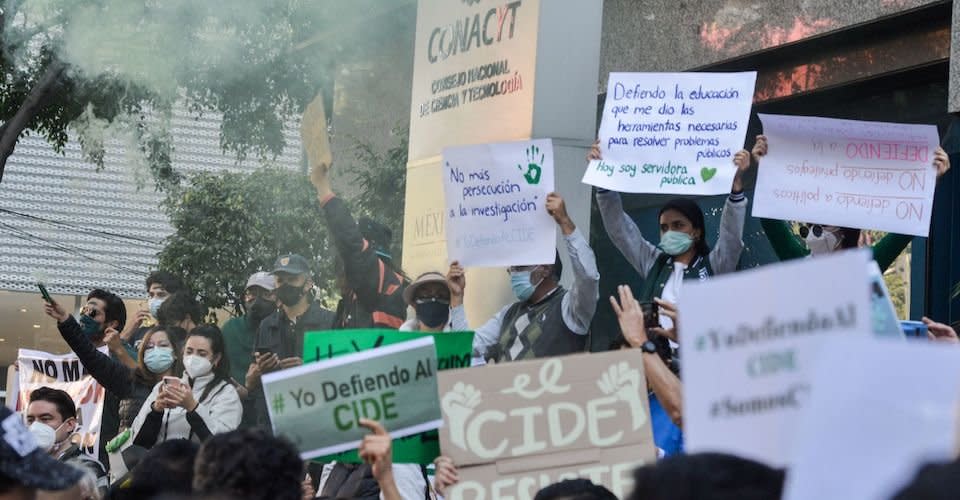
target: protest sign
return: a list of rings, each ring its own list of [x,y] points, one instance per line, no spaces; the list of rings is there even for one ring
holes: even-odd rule
[[[83,452],[95,458],[99,456],[100,433],[105,394],[104,390],[94,378],[87,372],[75,354],[56,355],[41,351],[25,349],[19,349],[17,363],[19,368],[18,389],[7,394],[15,395],[17,402],[16,411],[25,411],[29,403],[30,392],[40,387],[48,387],[65,391],[70,395],[76,405],[80,425],[77,430],[76,435]]]
[[[761,160],[754,197],[753,216],[879,230],[927,237],[937,176],[931,162],[939,142],[937,128],[932,125],[918,125],[793,116],[759,114],[769,145],[769,153]]]
[[[460,482],[446,493],[447,499],[482,498],[530,498],[539,488],[562,478],[586,477],[613,490],[621,498],[632,490],[632,469],[655,460],[656,454],[652,438],[642,359],[632,351],[612,351],[599,354],[586,354],[485,366],[481,368],[440,372],[438,379],[444,423],[440,431],[441,450],[458,465]]]
[[[371,350],[341,356],[328,360],[263,375],[263,388],[274,433],[288,437],[297,446],[303,460],[357,448],[367,431],[358,425],[360,417],[380,421],[394,437],[403,437],[438,428],[441,423],[436,385],[436,354],[432,336]]]
[[[869,252],[857,250],[809,259],[797,260],[722,276],[685,286],[679,308],[683,332],[680,336],[684,390],[683,419],[686,451],[691,452],[717,451],[733,454],[779,466],[786,465],[790,459],[796,420],[817,388],[812,381],[812,364],[824,339],[836,335],[872,336],[871,308],[867,286]]]
[[[555,259],[556,243],[556,225],[545,209],[546,196],[554,190],[553,148],[551,139],[445,148],[443,152],[443,178],[446,203],[444,212],[447,218],[447,247],[449,259],[465,266],[488,267],[552,263]]]
[[[699,195],[724,194],[730,191],[736,168],[732,162],[734,154],[743,148],[754,91],[756,72],[736,73],[611,73],[598,135],[603,159],[590,162],[583,177],[583,183],[621,192]]]
[[[796,500],[836,498],[867,500],[886,500],[913,478],[919,467],[928,462],[949,462],[955,459],[954,448],[958,404],[960,400],[960,350],[926,342],[887,342],[843,337],[826,339],[814,369],[813,380],[818,389],[811,397],[799,424],[792,468],[787,473],[784,500]]]
[[[437,370],[443,370],[470,366],[474,332],[442,332],[436,333],[404,332],[380,329],[355,329],[312,332],[306,334],[304,340],[304,362],[308,363],[319,360],[324,360],[350,353],[358,352],[425,337],[433,337],[437,356]],[[395,463],[406,463],[429,464],[440,454],[438,431],[432,430],[403,438],[395,438],[393,444],[393,459]],[[316,458],[317,462],[348,462],[355,463],[361,461],[355,449],[347,452]]]

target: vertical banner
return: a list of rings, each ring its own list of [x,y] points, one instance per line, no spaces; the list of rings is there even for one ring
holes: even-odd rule
[[[101,423],[104,403],[105,391],[93,377],[87,373],[77,357],[73,354],[57,355],[35,350],[19,349],[17,362],[19,374],[16,411],[25,412],[29,403],[29,398],[32,391],[41,387],[48,387],[62,390],[70,394],[76,405],[80,422],[76,435],[79,436],[79,443],[83,452],[98,459]]]
[[[769,145],[769,154],[761,160],[754,197],[753,216],[886,231],[925,237],[929,231],[936,177],[932,162],[939,141],[937,128],[932,126],[833,119],[814,117],[759,114]]]
[[[611,73],[598,135],[603,160],[590,162],[583,178],[584,183],[620,192],[701,195],[725,194],[730,190],[736,169],[732,162],[735,153],[743,148],[755,86],[756,72],[737,73]]]
[[[684,332],[680,335],[683,381],[683,414],[685,449],[691,453],[714,451],[730,453],[777,466],[788,465],[791,459],[797,423],[812,395],[821,389],[813,383],[813,366],[825,338],[841,335],[872,337],[872,309],[869,299],[868,251],[856,250],[833,255],[786,262],[721,276],[685,287],[679,309]]]
[[[546,197],[555,187],[552,140],[547,139],[446,148],[443,152],[443,179],[446,204],[444,213],[447,218],[447,251],[450,260],[471,267],[488,267],[552,263],[555,259],[556,241],[556,224],[546,210]]]

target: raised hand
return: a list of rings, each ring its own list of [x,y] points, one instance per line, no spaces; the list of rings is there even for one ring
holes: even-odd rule
[[[619,303],[617,297],[611,296],[610,299],[611,305],[617,317],[623,335],[628,344],[633,347],[639,347],[648,340],[645,329],[643,312],[639,302],[635,299],[629,286],[621,284],[618,288]]]
[[[751,153],[755,162],[759,162],[759,159],[767,154],[768,150],[768,145],[767,138],[763,135],[757,135],[755,143]]]
[[[438,494],[445,497],[447,488],[458,483],[459,479],[457,468],[452,459],[446,456],[439,456],[434,462],[435,467],[434,486]]]
[[[599,146],[599,139],[597,139],[592,145],[590,150],[586,158],[588,162],[595,160],[602,160],[602,155]]]
[[[382,488],[384,481],[388,480],[392,481],[392,439],[384,427],[377,421],[363,418],[358,421],[359,425],[370,430],[371,434],[365,435],[358,450],[360,458],[367,464],[371,465],[373,475]]]
[[[563,198],[555,192],[551,192],[547,197],[545,206],[549,215],[551,215],[560,227],[564,235],[572,234],[576,227],[568,215]]]
[[[465,269],[460,265],[458,261],[451,262],[451,264],[446,277],[451,296],[450,307],[457,307],[462,304],[465,287]]]
[[[44,311],[46,314],[54,319],[59,323],[61,323],[69,318],[69,314],[56,302],[48,303],[44,300]]]
[[[949,157],[945,151],[942,147],[938,147],[934,154],[933,166],[934,166],[937,172],[937,178],[943,176],[950,168],[950,162]]]

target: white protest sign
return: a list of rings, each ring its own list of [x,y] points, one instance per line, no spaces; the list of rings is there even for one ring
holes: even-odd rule
[[[56,355],[41,351],[23,349],[19,349],[17,362],[19,367],[19,374],[17,398],[17,411],[25,412],[29,404],[30,393],[37,388],[46,387],[63,390],[69,394],[76,405],[80,422],[76,435],[83,452],[95,458],[98,458],[101,423],[105,394],[104,390],[94,378],[87,373],[75,354]]]
[[[555,189],[552,140],[542,139],[504,143],[444,148],[443,153],[443,177],[446,205],[444,213],[447,220],[447,247],[449,259],[458,261],[464,266],[487,267],[552,263],[555,258],[556,224],[545,208],[546,196]]]
[[[743,148],[755,86],[756,72],[737,73],[611,73],[600,128],[598,133],[603,160],[590,162],[583,178],[584,183],[621,192],[707,195],[729,193],[736,169],[732,162],[735,153]]]
[[[932,162],[934,153],[939,143],[937,128],[932,125],[917,125],[808,117],[759,114],[769,145],[769,153],[761,161],[756,185],[753,216],[879,230],[926,237],[929,231],[936,177]]]
[[[911,479],[921,465],[931,461],[949,462],[955,458],[954,442],[957,436],[957,406],[960,401],[960,349],[942,344],[922,342],[893,342],[867,339],[833,338],[825,340],[815,367],[814,383],[818,389],[811,397],[797,430],[795,457],[785,485],[784,500],[829,499],[887,500]]]
[[[682,331],[680,336],[684,390],[683,416],[686,452],[716,451],[734,454],[778,466],[786,465],[790,459],[796,421],[815,389],[812,380],[813,361],[824,338],[835,335],[871,335],[871,307],[869,302],[867,265],[869,252],[856,250],[810,259],[796,260],[721,276],[685,287],[683,300],[679,303]]]

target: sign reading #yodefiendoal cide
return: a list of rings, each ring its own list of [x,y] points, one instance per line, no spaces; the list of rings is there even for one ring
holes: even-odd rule
[[[295,368],[263,375],[264,392],[274,433],[288,437],[298,448],[304,460],[357,448],[367,430],[357,424],[360,418],[380,421],[394,437],[398,438],[438,428],[441,424],[437,390],[435,345],[431,336],[339,357]]]
[[[583,178],[584,183],[616,191],[635,193],[667,193],[697,195],[724,194],[730,190],[736,169],[732,162],[735,153],[743,148],[755,86],[756,72],[736,73],[611,73],[598,135],[603,159],[590,162]]]
[[[632,472],[638,466],[655,460],[642,358],[632,351],[612,351],[607,353],[575,355],[442,372],[438,378],[444,425],[440,430],[441,450],[459,466],[460,482],[447,492],[446,499],[513,498],[532,498],[539,489],[562,479],[581,477],[608,487],[619,497],[625,497],[632,489]]]

